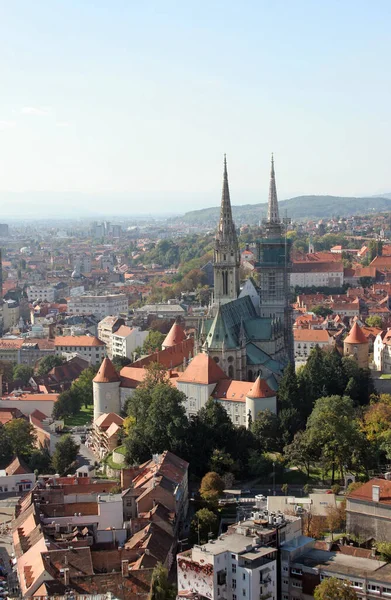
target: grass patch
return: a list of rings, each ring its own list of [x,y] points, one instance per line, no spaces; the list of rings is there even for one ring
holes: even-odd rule
[[[380,377],[380,379],[388,380],[391,379],[391,374],[382,374]]]
[[[120,470],[124,468],[126,466],[123,464],[119,464],[113,461],[112,454],[110,454],[106,457],[105,462],[110,468],[117,470]]]
[[[90,405],[86,408],[84,405],[80,410],[80,411],[77,415],[66,417],[64,420],[66,427],[82,426],[92,422],[93,414],[93,407],[94,406]]]
[[[115,452],[116,452],[124,456],[126,455],[126,448],[123,444],[122,446],[117,446],[119,447],[115,448]]]

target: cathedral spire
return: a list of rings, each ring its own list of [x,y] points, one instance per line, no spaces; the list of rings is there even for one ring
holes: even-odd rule
[[[223,182],[221,204],[219,225],[217,234],[221,241],[236,241],[236,232],[232,216],[232,212],[231,205],[228,179],[226,155],[224,153],[224,165]]]
[[[271,165],[270,182],[268,202],[268,212],[267,219],[268,223],[277,224],[281,223],[280,222],[278,204],[275,178],[274,163],[274,158],[272,153],[271,160]]]

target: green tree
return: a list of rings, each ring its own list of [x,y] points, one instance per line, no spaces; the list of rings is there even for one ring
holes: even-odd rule
[[[203,544],[207,542],[210,534],[214,537],[216,537],[218,530],[218,518],[215,513],[207,508],[202,508],[196,512],[191,522],[190,537],[192,543],[198,543]]]
[[[228,472],[232,471],[234,466],[234,462],[230,454],[225,452],[222,450],[216,448],[213,452],[209,464],[211,471],[217,472],[221,476]]]
[[[256,418],[252,424],[252,433],[253,433],[261,451],[266,452],[274,451],[278,450],[280,433],[279,428],[279,420],[276,414],[271,412],[268,408],[266,410],[259,412]]]
[[[142,388],[139,394],[135,393],[128,404],[128,416],[135,417],[135,425],[130,429],[129,434],[125,441],[128,461],[132,464],[141,462],[149,457],[151,452],[158,453],[168,450],[180,454],[185,442],[188,422],[185,413],[184,402],[186,398],[184,394],[173,387],[168,383],[159,383],[153,389]],[[140,407],[139,402],[146,400],[146,405]]]
[[[166,336],[158,331],[150,330],[146,339],[145,340],[142,348],[143,354],[148,354],[148,355],[160,350],[163,342]]]
[[[80,411],[81,405],[81,399],[79,395],[75,393],[71,389],[60,393],[58,398],[53,407],[52,415],[54,419],[61,419],[69,416],[76,415]]]
[[[324,318],[329,315],[333,314],[333,310],[328,307],[326,307],[321,305],[317,305],[313,307],[312,306],[311,310],[315,315],[320,316]]]
[[[12,362],[4,360],[0,360],[0,373],[2,376],[3,382],[8,383],[12,382],[13,380],[13,373],[14,365]]]
[[[54,467],[55,471],[61,475],[65,474],[75,461],[77,457],[79,449],[79,445],[74,441],[73,437],[69,434],[68,434],[61,437],[56,446],[52,459],[53,469]]]
[[[4,425],[0,424],[0,469],[5,469],[11,461],[14,454],[12,445]]]
[[[36,435],[34,427],[31,423],[24,419],[14,419],[6,423],[4,427],[10,444],[12,449],[13,454],[26,459],[31,455],[36,443]]]
[[[329,578],[325,579],[315,588],[314,595],[314,600],[357,600],[357,595],[354,589],[350,587],[348,583],[345,583],[334,577]]]
[[[175,600],[176,596],[176,587],[169,582],[168,571],[161,563],[157,563],[153,570],[152,575],[150,593],[147,600]]]
[[[351,464],[352,450],[360,444],[363,436],[359,428],[352,399],[346,396],[320,397],[316,402],[313,410],[307,422],[306,435],[310,444],[314,449],[314,455],[318,454],[326,465],[332,469],[332,484],[334,483],[335,471],[338,467],[343,479],[344,465]]]
[[[119,373],[123,367],[127,366],[131,364],[131,360],[127,357],[115,356],[112,360],[113,365],[116,371]]]
[[[61,366],[61,365],[65,364],[66,360],[64,357],[57,355],[48,355],[40,360],[38,366],[37,373],[39,376],[43,376],[47,374],[50,370],[57,366]]]
[[[21,365],[15,365],[15,366],[13,370],[13,380],[16,381],[21,381],[25,387],[28,383],[31,377],[33,376],[34,372],[33,368],[29,367],[30,366],[19,364]]]
[[[317,449],[312,442],[307,431],[298,431],[295,435],[291,443],[284,448],[284,455],[287,461],[294,464],[294,465],[303,467],[307,475],[307,479],[309,479],[311,466],[316,461],[316,455],[315,453]]]
[[[52,460],[48,449],[46,448],[34,449],[29,457],[28,463],[30,467],[33,472],[37,471],[40,474],[46,474],[52,472]]]
[[[83,370],[80,375],[72,384],[71,389],[71,393],[75,398],[74,402],[79,411],[83,403],[86,408],[93,403],[93,380],[96,374],[96,368],[92,367],[87,367],[89,368]]]
[[[370,327],[382,328],[383,323],[382,318],[378,315],[372,315],[366,318],[366,324]]]

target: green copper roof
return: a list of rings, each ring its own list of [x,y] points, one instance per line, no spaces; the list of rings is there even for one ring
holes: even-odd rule
[[[223,344],[226,349],[236,348],[238,344],[237,343],[228,326],[226,325],[224,317],[223,318],[221,307],[219,307],[218,311],[214,319],[206,338],[207,346],[210,348],[222,348]]]

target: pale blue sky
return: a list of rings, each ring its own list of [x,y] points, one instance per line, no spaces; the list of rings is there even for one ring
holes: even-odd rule
[[[129,192],[129,202],[117,197],[117,212],[175,211],[219,204],[223,153],[227,152],[232,201],[236,204],[264,201],[267,193],[270,152],[275,152],[277,184],[280,198],[303,194],[363,195],[390,192],[391,89],[390,74],[391,50],[391,0],[359,0],[211,1],[55,0],[0,0],[0,191],[40,191]]]

